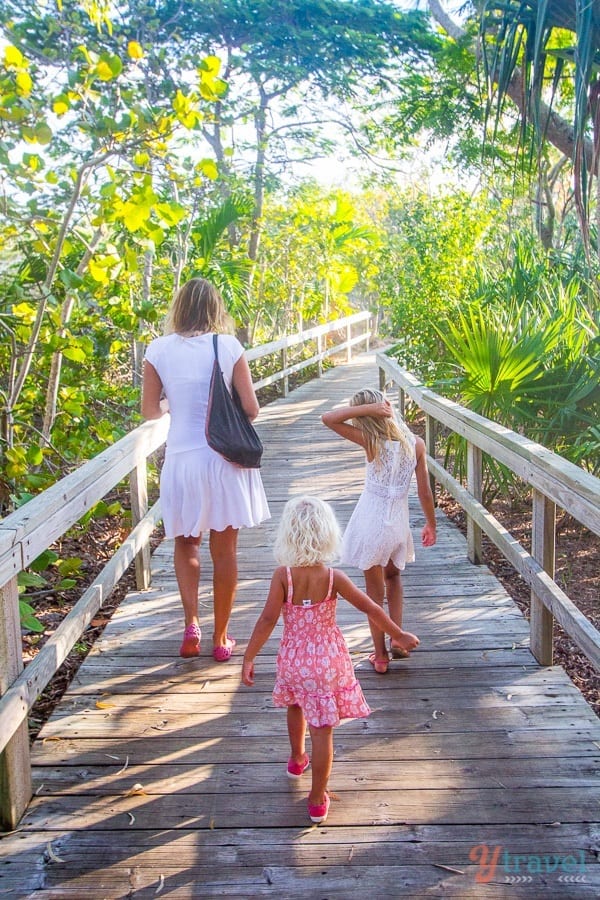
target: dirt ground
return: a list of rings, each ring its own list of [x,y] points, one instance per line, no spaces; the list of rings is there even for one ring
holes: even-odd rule
[[[556,562],[555,581],[596,628],[600,628],[600,539],[584,528],[570,516],[565,513],[557,515]],[[574,683],[581,691],[598,716],[600,716],[600,675],[559,625],[554,623],[554,663],[563,667]],[[530,588],[484,534],[483,541],[484,561],[508,592],[525,616],[529,618]],[[531,543],[531,513],[529,504],[522,501],[514,503],[496,500],[491,512],[528,551]],[[461,530],[466,533],[465,511],[446,493],[438,501],[440,507]]]

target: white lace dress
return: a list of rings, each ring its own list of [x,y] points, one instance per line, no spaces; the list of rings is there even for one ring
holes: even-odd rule
[[[410,434],[411,453],[407,453],[403,443],[396,441],[387,441],[377,461],[367,462],[364,488],[344,533],[342,545],[341,560],[343,564],[356,567],[364,571],[376,565],[386,565],[390,559],[398,569],[404,569],[406,563],[414,561],[414,546],[409,522],[408,491],[416,465],[415,442],[414,435]]]

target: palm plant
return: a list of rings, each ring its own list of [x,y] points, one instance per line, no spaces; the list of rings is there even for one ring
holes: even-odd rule
[[[481,55],[487,85],[488,115],[494,114],[498,124],[507,97],[511,97],[520,109],[522,140],[526,140],[527,126],[531,125],[536,140],[530,158],[541,158],[542,150],[548,139],[571,157],[574,166],[576,203],[588,258],[591,250],[589,207],[592,179],[597,173],[600,134],[597,111],[600,92],[598,73],[600,62],[600,0],[475,0],[480,13]],[[561,118],[557,111],[559,104],[570,107],[573,125]]]

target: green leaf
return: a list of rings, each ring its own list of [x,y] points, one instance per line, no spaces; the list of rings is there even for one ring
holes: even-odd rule
[[[59,276],[60,280],[68,289],[73,290],[81,287],[84,283],[83,279],[74,272],[68,269],[63,269]]]
[[[51,550],[47,549],[30,564],[29,567],[32,571],[37,572],[43,571],[58,560],[59,558],[58,554]]]
[[[23,571],[17,575],[17,582],[19,586],[26,587],[33,587],[40,588],[48,584],[47,580],[35,572]]]
[[[19,607],[20,619],[22,627],[29,631],[37,633],[41,633],[45,631],[45,626],[35,617],[33,607],[23,600],[19,600]]]
[[[80,558],[74,557],[69,558],[63,559],[57,564],[56,568],[61,576],[66,576],[80,573],[84,561]]]
[[[80,363],[85,362],[87,357],[83,350],[75,346],[66,347],[63,351],[63,355],[68,359],[72,361]]]

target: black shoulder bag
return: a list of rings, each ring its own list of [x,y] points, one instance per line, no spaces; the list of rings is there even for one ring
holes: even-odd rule
[[[232,384],[232,394],[229,393],[218,359],[218,348],[217,335],[213,334],[213,343],[215,358],[211,377],[206,422],[206,436],[208,445],[230,462],[245,468],[260,468],[263,446],[257,433],[243,409],[238,395]]]

